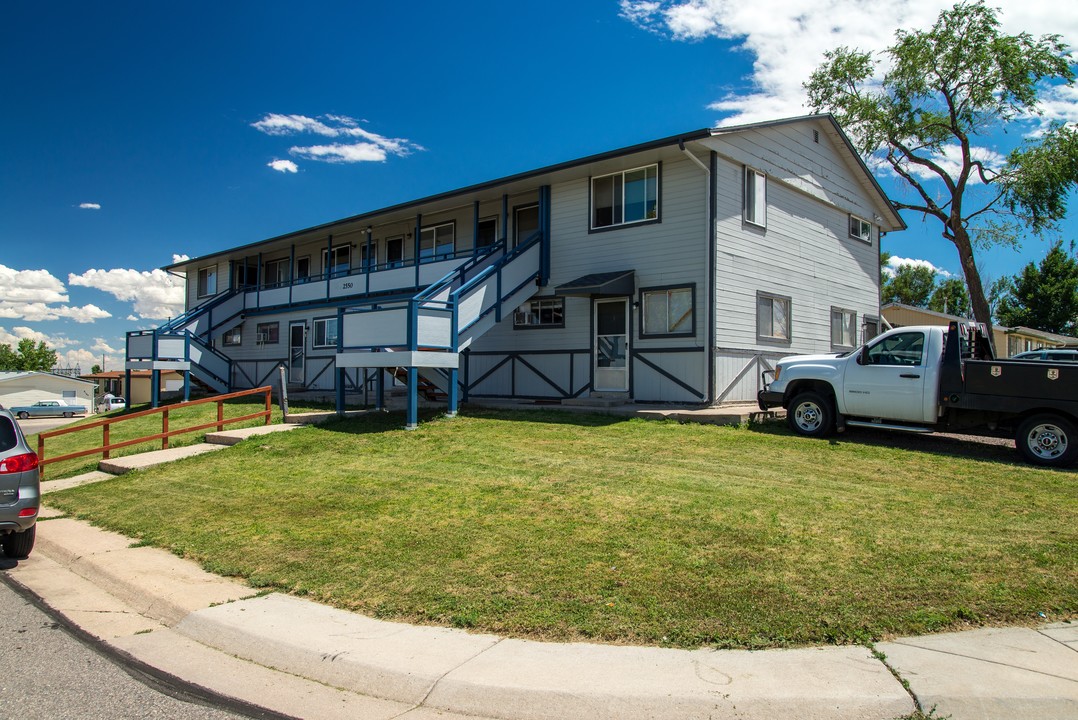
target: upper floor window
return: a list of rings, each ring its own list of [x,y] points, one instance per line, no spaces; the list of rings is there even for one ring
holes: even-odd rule
[[[757,341],[789,343],[791,339],[791,301],[789,297],[773,295],[760,292],[757,296]]]
[[[336,276],[345,275],[349,272],[351,260],[350,258],[351,244],[336,246],[331,247],[331,255],[327,255],[327,250],[322,251],[323,266],[326,272],[330,276]]]
[[[197,296],[201,298],[207,296],[216,294],[217,290],[216,270],[216,266],[209,266],[198,269],[197,286]]]
[[[289,258],[278,259],[266,261],[265,268],[264,285],[269,286],[281,285],[288,282],[288,278]]]
[[[831,346],[835,349],[852,349],[856,344],[856,312],[840,308],[831,307]]]
[[[592,178],[591,195],[592,199],[591,228],[597,229],[658,219],[658,186],[659,166],[656,164],[644,167]]]
[[[762,227],[766,227],[766,175],[762,172],[746,166],[744,177],[743,202],[743,218],[745,222]]]
[[[490,217],[479,220],[476,230],[475,237],[475,247],[480,249],[494,245],[497,241],[498,217]]]
[[[539,208],[538,204],[533,204],[514,208],[513,216],[514,220],[513,235],[513,245],[515,247],[526,241],[538,231],[540,225]]]
[[[453,223],[446,223],[423,228],[420,234],[420,262],[428,262],[452,258],[455,251],[455,228]]]
[[[871,231],[872,227],[869,222],[853,215],[849,215],[849,237],[857,239],[866,242],[871,242]]]
[[[689,286],[668,289],[642,290],[642,335],[694,335],[693,313],[694,309],[693,288]]]

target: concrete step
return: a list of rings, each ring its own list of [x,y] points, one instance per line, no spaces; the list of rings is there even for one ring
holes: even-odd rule
[[[294,422],[283,424],[266,425],[209,433],[205,437],[206,442],[217,445],[232,446],[248,438],[279,432],[290,431],[302,427],[307,423]]]
[[[143,453],[100,461],[98,467],[100,471],[116,475],[139,469],[219,450],[225,449],[226,446],[208,443],[199,443],[199,444]]]

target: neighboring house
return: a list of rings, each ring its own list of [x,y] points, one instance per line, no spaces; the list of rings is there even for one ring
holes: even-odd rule
[[[130,391],[128,391],[126,371],[111,371],[82,375],[81,378],[96,383],[98,398],[103,397],[106,393],[125,398],[129,406],[151,402],[153,394],[151,388],[151,370],[131,371],[130,378]],[[159,393],[179,392],[183,390],[185,378],[182,373],[175,370],[167,370],[159,373]]]
[[[451,414],[459,397],[570,400],[605,392],[639,402],[713,403],[754,399],[762,371],[781,355],[849,349],[879,325],[879,235],[906,227],[833,118],[820,115],[725,128],[698,130],[427,197],[170,265],[165,270],[187,277],[187,312],[154,331],[128,333],[126,368],[188,372],[221,392],[273,382],[281,365],[295,388],[335,390],[341,407],[346,393],[373,392],[379,405],[385,384],[402,377],[408,386],[408,426],[414,427],[420,387],[446,392]]]
[[[95,387],[94,383],[71,377],[42,372],[0,372],[0,404],[7,408],[32,405],[36,402],[48,400],[60,400],[71,404],[85,406],[90,413],[95,411],[94,395]]]
[[[1009,327],[993,326],[993,342],[997,356],[1001,358],[1011,357],[1023,351],[1045,348],[1078,347],[1078,338],[1070,337],[1024,327]],[[941,313],[918,307],[893,302],[882,305],[881,310],[884,317],[891,326],[895,327],[921,325],[946,325],[952,321],[967,321],[967,318]]]

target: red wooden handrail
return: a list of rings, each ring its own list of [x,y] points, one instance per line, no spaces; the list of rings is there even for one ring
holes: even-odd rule
[[[38,437],[38,454],[42,480],[44,477],[44,466],[56,462],[101,453],[104,459],[109,459],[112,450],[160,439],[162,443],[162,449],[169,449],[169,437],[215,427],[220,432],[225,425],[264,417],[264,424],[269,425],[271,421],[271,386],[257,388],[141,411],[82,425],[40,433]],[[45,459],[45,439],[102,427],[102,444],[93,448]],[[110,428],[117,423],[158,413],[162,418],[162,432],[116,443],[110,443]],[[211,402],[217,402],[217,419],[207,423],[169,430],[169,411]],[[264,394],[265,410],[233,418],[224,419],[223,405],[226,400],[259,394]]]

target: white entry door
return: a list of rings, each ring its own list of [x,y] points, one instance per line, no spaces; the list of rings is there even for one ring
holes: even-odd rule
[[[627,298],[606,300],[595,300],[594,305],[594,350],[593,387],[594,391],[611,391],[622,392],[628,390],[628,370],[627,353],[629,320],[628,316],[629,306]]]
[[[289,324],[289,383],[304,384],[305,348],[305,324],[301,322]]]

